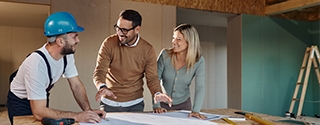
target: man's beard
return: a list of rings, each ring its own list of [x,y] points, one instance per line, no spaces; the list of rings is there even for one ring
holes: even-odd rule
[[[137,36],[136,34],[133,38],[132,36],[130,40],[130,37],[124,36],[122,36],[126,38],[126,40],[121,42],[120,45],[125,45],[129,46],[128,42],[129,43],[132,42],[135,38]],[[133,43],[134,43],[134,42],[133,41]]]
[[[60,53],[62,55],[74,54],[75,52],[70,44],[69,45],[67,40],[66,43],[64,47],[62,49]]]

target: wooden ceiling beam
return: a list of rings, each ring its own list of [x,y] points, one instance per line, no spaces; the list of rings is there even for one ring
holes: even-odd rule
[[[301,9],[318,5],[320,5],[320,0],[289,0],[284,2],[283,2],[276,4],[275,4],[268,6],[265,7],[265,15],[273,15],[287,12],[295,10],[297,10]]]

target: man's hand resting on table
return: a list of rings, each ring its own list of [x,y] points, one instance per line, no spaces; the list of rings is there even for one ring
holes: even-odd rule
[[[79,122],[92,123],[97,123],[101,122],[101,118],[103,118],[107,115],[106,114],[104,111],[100,110],[88,110],[86,111],[80,112],[75,115],[74,117],[75,121]]]

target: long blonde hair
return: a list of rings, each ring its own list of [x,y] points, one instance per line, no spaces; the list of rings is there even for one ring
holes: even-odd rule
[[[202,54],[201,49],[199,37],[198,33],[195,27],[189,24],[181,24],[175,28],[173,32],[178,31],[183,35],[185,39],[188,44],[186,59],[187,71],[189,71],[189,69],[193,68],[194,64],[199,60]],[[176,53],[173,52],[173,49],[169,50],[169,55],[171,59],[173,65],[175,65],[176,59]]]

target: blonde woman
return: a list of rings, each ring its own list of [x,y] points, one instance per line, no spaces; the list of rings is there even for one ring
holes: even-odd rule
[[[194,26],[187,24],[181,24],[174,29],[172,43],[172,48],[168,49],[163,49],[158,58],[157,65],[158,63],[158,76],[160,80],[162,80],[165,89],[167,93],[172,99],[172,108],[166,103],[162,103],[164,102],[154,104],[153,108],[155,113],[162,113],[168,110],[192,110],[188,117],[195,117],[201,119],[206,119],[206,116],[199,113],[204,99],[205,89],[205,60],[202,55],[198,33]],[[195,93],[193,107],[191,108],[190,94],[189,87],[191,83],[192,79],[195,79]]]

